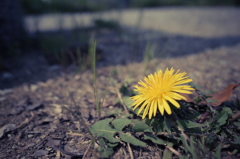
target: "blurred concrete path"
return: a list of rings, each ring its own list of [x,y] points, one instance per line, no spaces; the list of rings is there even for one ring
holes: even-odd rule
[[[210,37],[236,36],[240,36],[240,8],[234,7],[168,7],[164,8],[145,9],[133,9],[118,11],[109,11],[97,13],[85,13],[63,14],[49,14],[37,16],[27,16],[25,19],[25,25],[29,32],[44,31],[52,31],[62,29],[70,29],[78,27],[89,26],[93,26],[93,20],[101,18],[108,20],[114,20],[118,21],[121,25],[134,27],[138,26],[139,28],[159,30],[168,33],[190,36],[205,37],[205,38]]]

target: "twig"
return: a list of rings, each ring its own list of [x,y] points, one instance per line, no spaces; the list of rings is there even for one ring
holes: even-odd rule
[[[199,91],[198,89],[194,88],[196,93],[197,93],[200,98],[204,101],[209,108],[211,112],[213,117],[215,116],[215,111],[210,104],[206,99],[206,96]]]
[[[232,122],[240,118],[240,112],[239,112],[235,114],[234,114],[231,119],[228,120]]]
[[[118,89],[117,88],[115,89],[118,97],[126,113],[127,111],[128,113],[128,110],[124,102],[120,93]]]
[[[90,146],[91,148],[92,143],[90,143],[86,150],[84,154],[83,159],[85,159],[86,156],[88,151],[89,151]]]
[[[133,159],[134,159],[133,153],[129,143],[127,141],[127,144],[128,150],[130,154],[130,158]]]
[[[171,147],[166,145],[165,147],[171,151],[176,155],[179,157],[182,156],[181,153],[178,152],[178,151]]]

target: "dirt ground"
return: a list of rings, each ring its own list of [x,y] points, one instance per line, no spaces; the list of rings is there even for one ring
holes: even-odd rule
[[[96,115],[93,85],[93,73],[90,69],[80,73],[77,66],[71,65],[65,68],[59,65],[50,65],[45,57],[38,50],[32,50],[20,57],[6,61],[7,69],[3,69],[0,73],[0,144],[0,158],[4,158],[8,159],[15,158],[21,159],[36,158],[81,158],[85,155],[86,158],[98,158],[95,153],[90,144],[91,141],[83,135],[85,132],[82,125],[77,119],[73,118],[71,114],[65,107],[73,111],[79,109],[88,125],[93,124]],[[115,88],[120,88],[124,81],[132,80],[133,84],[146,75],[160,69],[164,70],[171,67],[187,72],[193,80],[193,85],[197,87],[204,92],[208,93],[220,90],[231,84],[239,83],[240,75],[239,71],[240,53],[240,36],[224,36],[208,38],[156,31],[148,29],[124,28],[120,35],[117,31],[101,30],[96,35],[98,45],[103,51],[102,57],[97,63],[97,84],[99,97],[103,97],[104,91],[107,90],[105,101],[103,105],[102,117],[107,110],[113,110],[122,106],[116,103],[118,98]],[[133,147],[133,153],[135,158],[159,158],[157,151],[149,147],[141,151],[143,156],[139,157],[139,150]],[[143,58],[147,43],[155,50],[155,56],[147,65]],[[129,154],[127,149],[121,148],[116,151],[113,158],[130,158]],[[116,86],[112,83],[107,87],[107,82],[111,71],[115,70],[112,78],[117,82]],[[236,88],[231,99],[240,98],[240,88]],[[71,97],[73,97],[79,107],[75,107]],[[79,155],[74,157],[72,153]]]

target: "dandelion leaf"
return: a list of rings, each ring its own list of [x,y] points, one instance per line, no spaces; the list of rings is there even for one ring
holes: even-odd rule
[[[113,148],[111,147],[107,148],[99,147],[97,149],[99,153],[100,153],[102,158],[109,158],[113,153]]]
[[[218,126],[222,126],[222,125],[226,124],[228,117],[229,119],[229,114],[231,114],[231,112],[232,112],[230,108],[224,107],[226,108],[222,108],[224,109],[218,114],[217,115],[215,121],[214,120],[213,124],[218,124]]]
[[[111,123],[117,131],[122,131],[123,128],[128,125],[132,122],[132,120],[125,118],[120,118],[113,120]]]
[[[94,135],[100,137],[102,137],[106,139],[110,142],[115,143],[120,141],[120,140],[114,137],[114,135],[117,131],[116,129],[111,127],[110,125],[110,121],[111,123],[112,119],[104,119],[106,120],[102,120],[97,122],[93,125],[90,128],[90,132]]]
[[[132,130],[135,132],[153,132],[151,128],[145,123],[142,121],[137,120],[133,120],[131,124],[132,126]]]
[[[163,158],[161,159],[171,159],[173,154],[171,151],[165,148],[163,154]]]
[[[194,159],[198,159],[199,158],[196,152],[195,143],[196,143],[194,138],[192,135],[190,138],[190,151]]]
[[[214,158],[217,159],[221,159],[221,147],[222,147],[220,143],[216,149],[216,153],[215,151]]]
[[[114,120],[110,119],[107,119],[96,122],[91,128],[90,126],[90,131],[94,136],[105,138],[109,143],[116,143],[122,141],[124,141],[132,144],[138,146],[146,146],[146,143],[143,142],[139,140],[130,133],[126,132],[127,133],[123,132],[123,129],[129,125],[132,121],[132,120],[124,118],[119,118]],[[116,144],[112,144],[114,145]]]
[[[119,135],[122,141],[124,141],[136,146],[142,146],[142,147],[146,146],[146,143],[143,142],[139,140],[133,136],[129,133],[120,133]]]
[[[204,125],[194,122],[193,122],[189,120],[178,120],[177,122],[179,126],[183,129],[188,128],[194,128],[201,127]]]
[[[153,142],[154,143],[161,145],[165,145],[166,143],[164,140],[160,139],[155,136],[151,134],[145,134],[144,137],[145,140],[149,140]]]
[[[152,127],[155,132],[163,132],[164,130],[164,120],[163,119],[165,118],[154,118],[150,120],[151,119],[146,118],[145,121],[146,124]]]
[[[123,96],[123,101],[126,106],[130,109],[132,109],[132,106],[131,106],[133,102],[133,100],[128,96]]]
[[[164,125],[164,130],[167,131],[168,134],[171,135],[172,135],[171,128],[171,124],[169,120],[164,116],[164,122],[163,127]]]

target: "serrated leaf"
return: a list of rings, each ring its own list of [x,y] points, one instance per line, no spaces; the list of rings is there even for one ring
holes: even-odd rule
[[[133,120],[131,124],[132,126],[132,130],[135,132],[153,132],[151,128],[145,123],[144,122],[143,120],[139,121],[141,120]]]
[[[180,127],[181,128],[183,129],[188,128],[195,128],[204,126],[205,125],[201,124],[187,120],[178,120],[177,123]]]
[[[130,124],[132,121],[132,120],[124,118],[119,118],[114,120],[111,122],[111,123],[117,131],[122,131],[122,130],[125,126]]]
[[[215,122],[212,122],[215,124],[213,125],[218,124],[219,127],[225,124],[226,124],[228,117],[228,112],[223,110],[216,116]]]
[[[145,140],[149,140],[153,142],[154,143],[161,145],[166,145],[166,142],[163,140],[158,138],[152,134],[145,134],[144,137]]]
[[[145,147],[146,145],[147,144],[143,142],[133,136],[129,133],[120,133],[119,135],[122,141],[123,141],[127,142],[136,146],[140,146]]]
[[[112,120],[113,119],[104,119],[106,120],[102,120],[97,122],[90,127],[90,132],[94,135],[100,137],[102,137],[106,139],[110,142],[115,143],[115,142],[119,142],[119,139],[115,138],[114,135],[116,133],[116,129],[111,127],[109,126],[111,125],[109,125]]]
[[[90,126],[90,132],[94,135],[105,138],[105,139],[109,141],[107,142],[114,143],[120,142],[120,140],[130,143],[137,146],[146,146],[146,143],[143,142],[139,140],[130,133],[126,133],[122,132],[122,130],[125,126],[129,125],[132,121],[132,120],[124,118],[119,118],[114,120],[110,119],[107,119],[96,122],[91,128]],[[119,136],[119,138],[114,137],[117,133]],[[111,124],[112,126],[109,125]]]
[[[232,115],[233,112],[232,111],[229,107],[224,107],[222,111],[224,111],[228,112],[229,116]]]

